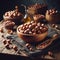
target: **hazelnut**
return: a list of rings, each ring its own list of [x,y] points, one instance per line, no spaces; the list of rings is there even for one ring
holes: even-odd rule
[[[36,33],[33,33],[34,36]]]
[[[30,47],[29,50],[32,51],[33,51],[33,48]]]
[[[39,28],[42,29],[42,27]]]
[[[17,16],[20,16],[20,13],[18,13]]]
[[[41,24],[42,28],[44,25],[45,24]]]
[[[8,42],[5,40],[3,40],[4,45]]]
[[[8,13],[6,11],[5,16],[8,16]]]
[[[0,32],[3,33],[3,28],[0,28]]]
[[[55,24],[52,24],[52,27],[55,27]]]
[[[56,24],[55,26],[56,30],[58,27]]]
[[[54,34],[53,37],[58,37],[58,34]]]
[[[50,51],[48,51],[48,55],[52,56],[54,54]]]
[[[29,42],[28,44],[27,42],[25,46],[27,47],[30,46]]]
[[[0,36],[4,38],[4,35]]]
[[[29,30],[29,34],[32,34],[31,30],[30,32]]]
[[[37,26],[40,26],[40,23],[37,23]]]
[[[28,42],[25,46],[29,49],[31,48],[31,46]]]
[[[11,44],[11,41],[9,40],[6,41],[8,42],[6,43]]]
[[[13,48],[16,52],[18,49],[19,48],[15,45],[14,44]]]
[[[8,35],[9,34],[13,34],[13,31],[11,30],[7,30]]]
[[[13,15],[14,16],[16,16],[15,12]]]
[[[10,49],[9,44],[7,44],[4,46],[8,49]]]

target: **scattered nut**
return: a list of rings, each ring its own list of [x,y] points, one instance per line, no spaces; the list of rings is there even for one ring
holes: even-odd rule
[[[53,37],[58,37],[58,34],[54,34]]]
[[[25,46],[27,47],[30,46],[29,42],[28,44],[27,42]]]
[[[56,24],[55,26],[56,30],[58,27]]]
[[[4,46],[8,49],[10,49],[9,44],[7,44]]]
[[[29,50],[31,46],[28,42],[25,46],[26,46]]]
[[[13,31],[11,30],[7,30],[8,35],[9,34],[13,34]]]
[[[50,51],[48,51],[48,55],[52,56],[54,54]]]
[[[5,40],[3,40],[4,45],[8,42]]]
[[[13,48],[16,52],[18,49],[19,48],[15,45],[14,44]]]
[[[32,24],[31,21],[28,25],[28,23],[26,23],[21,26],[19,26],[18,31],[25,34],[37,34],[43,33],[47,31],[48,29],[49,28],[45,25],[41,23],[32,21]],[[37,32],[38,32],[39,33],[37,33]]]
[[[33,51],[33,48],[31,47],[28,49],[31,51]]]
[[[52,27],[55,27],[55,24],[52,24]]]
[[[6,43],[11,44],[11,41],[9,40],[6,41],[8,42]]]
[[[4,32],[2,27],[1,29],[0,27],[0,32],[3,33]]]
[[[4,38],[4,35],[0,36]]]

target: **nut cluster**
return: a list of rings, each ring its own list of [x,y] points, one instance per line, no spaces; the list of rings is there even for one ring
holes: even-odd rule
[[[26,46],[30,51],[33,51],[34,50],[31,45],[32,44],[26,43],[25,47]]]
[[[3,43],[7,49],[14,49],[16,52],[18,49],[19,48],[15,45],[12,45],[12,43],[10,39],[3,39]]]
[[[9,20],[6,21],[3,23],[5,27],[5,28],[9,29],[13,28],[14,25],[15,27],[15,23],[11,21],[7,21]]]
[[[33,15],[36,14],[41,14],[45,15],[47,9],[47,5],[45,4],[39,4],[37,3],[29,6],[27,11],[30,15],[33,14]]]
[[[56,14],[57,13],[59,12],[55,9],[49,9],[51,10],[47,10],[47,14],[52,15]]]
[[[34,34],[32,35],[36,34],[40,34],[46,32],[48,30],[47,26],[46,26],[43,24],[38,22],[38,23],[34,21],[30,21],[32,22],[29,22],[19,26],[18,29],[19,32],[26,34]]]
[[[39,14],[37,14],[33,16],[33,18],[35,21],[44,19],[45,17],[46,16]]]
[[[35,5],[28,6],[31,8],[39,9],[40,8],[46,7],[46,5],[44,4],[40,4],[36,3]]]
[[[22,16],[23,15],[19,12],[14,10],[13,11],[9,11],[5,13],[3,17],[6,18],[11,18],[9,19],[13,18]]]

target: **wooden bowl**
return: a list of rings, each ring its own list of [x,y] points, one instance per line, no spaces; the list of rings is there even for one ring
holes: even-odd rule
[[[50,23],[54,23],[52,24],[56,23],[54,24],[59,23],[60,23],[60,13],[54,14],[52,15],[48,14],[48,13],[47,11],[45,16],[46,20]]]
[[[24,34],[18,31],[19,26],[17,29],[17,33],[18,37],[22,39],[24,41],[30,43],[35,42],[36,43],[41,41],[44,40],[45,36],[46,37],[48,33],[48,31],[45,32],[40,34],[34,34],[36,35],[30,34]]]

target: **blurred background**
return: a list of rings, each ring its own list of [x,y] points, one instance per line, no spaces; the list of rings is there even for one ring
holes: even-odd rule
[[[18,5],[21,11],[23,12],[22,9],[23,8],[19,5],[23,4],[27,6],[32,4],[39,3],[43,3],[47,4],[49,8],[55,8],[60,11],[60,0],[0,0],[0,22],[3,18],[3,15],[6,11],[13,10],[16,5]]]

